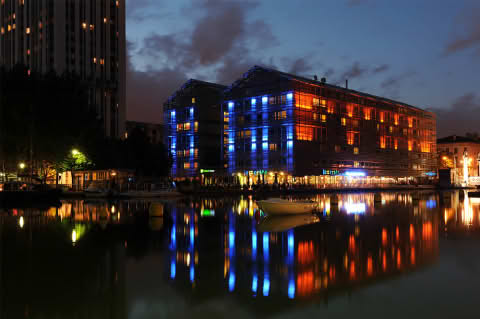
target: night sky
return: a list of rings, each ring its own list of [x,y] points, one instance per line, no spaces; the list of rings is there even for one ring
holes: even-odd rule
[[[329,83],[345,85],[345,78],[349,79],[349,88],[397,100],[437,112],[438,137],[453,134],[459,135],[480,130],[480,0],[299,0],[127,0],[127,33],[129,62],[127,76],[127,119],[161,123],[163,102],[188,79],[193,78],[229,85],[255,64],[262,65],[308,77],[326,77]]]

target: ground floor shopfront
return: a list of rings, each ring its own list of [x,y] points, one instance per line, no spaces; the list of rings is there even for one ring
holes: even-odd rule
[[[285,172],[279,171],[272,171],[260,170],[258,171],[244,171],[235,173],[231,177],[233,183],[243,186],[253,186],[261,184],[291,186],[306,186],[316,188],[362,188],[385,187],[392,185],[406,185],[433,184],[436,180],[436,173],[425,174],[422,176],[407,176],[403,177],[381,176],[369,176],[365,171],[357,170],[347,170],[343,171],[335,170],[324,170],[324,175],[294,176]]]

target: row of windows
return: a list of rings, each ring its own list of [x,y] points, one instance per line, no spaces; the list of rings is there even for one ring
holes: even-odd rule
[[[191,123],[189,122],[185,122],[187,123],[183,123],[177,124],[177,132],[186,131],[192,130],[191,129]],[[199,125],[197,121],[195,121],[193,126],[194,128],[194,132],[196,132],[198,131],[198,127]]]
[[[190,149],[186,149],[184,150],[178,150],[177,153],[177,157],[190,157],[192,154],[194,157],[198,157],[198,149],[194,149],[193,151],[193,155]]]

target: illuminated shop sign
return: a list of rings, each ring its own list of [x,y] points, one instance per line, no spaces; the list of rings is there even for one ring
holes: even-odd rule
[[[215,216],[215,210],[211,209],[202,209],[201,212],[201,216],[204,217],[210,217]]]
[[[323,175],[332,175],[330,176],[340,175],[340,174],[339,170],[331,170],[323,169]]]
[[[200,169],[200,172],[201,174],[206,173],[213,173],[216,171],[212,169]]]
[[[345,174],[346,176],[351,177],[362,177],[366,176],[366,173],[363,171],[346,171]]]
[[[266,170],[259,170],[255,171],[246,171],[243,173],[247,176],[256,175],[260,174],[261,175],[267,174],[269,172]]]
[[[437,175],[436,172],[427,172],[423,174],[430,177],[432,177]]]

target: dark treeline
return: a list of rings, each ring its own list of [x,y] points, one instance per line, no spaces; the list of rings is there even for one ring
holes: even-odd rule
[[[18,65],[11,70],[0,69],[0,170],[8,172],[16,171],[20,162],[28,164],[25,170],[36,173],[44,181],[53,169],[64,170],[73,149],[77,149],[89,159],[82,168],[93,168],[98,169],[115,168],[135,169],[138,175],[157,176],[167,176],[171,161],[163,144],[150,144],[144,133],[140,130],[132,132],[127,141],[105,138],[101,120],[96,111],[96,107],[88,104],[88,84],[73,73],[59,76],[54,73],[42,75],[33,72],[30,74],[25,66]]]

